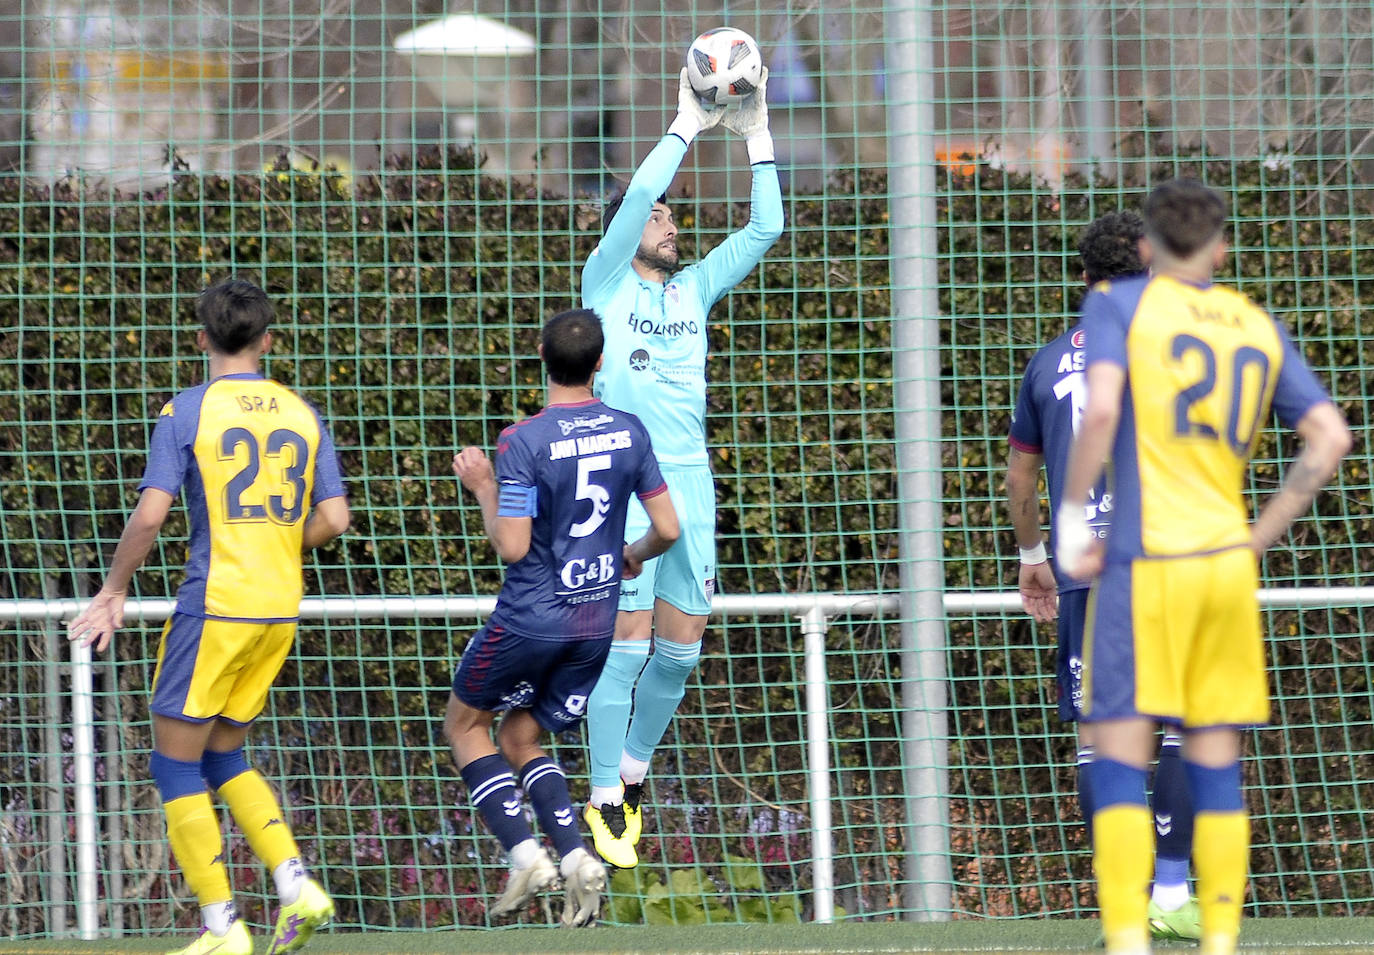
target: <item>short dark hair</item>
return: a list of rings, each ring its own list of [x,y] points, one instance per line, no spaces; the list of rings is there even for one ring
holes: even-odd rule
[[[1194,179],[1176,178],[1163,183],[1153,189],[1147,197],[1144,206],[1145,228],[1150,238],[1175,257],[1184,258],[1190,256],[1216,238],[1223,231],[1228,211],[1226,201],[1219,192]]]
[[[603,351],[604,335],[599,315],[591,309],[572,309],[555,314],[544,326],[541,333],[542,355],[549,379],[556,384],[569,386],[584,385],[591,380]]]
[[[603,236],[608,229],[611,222],[623,203],[625,196],[625,190],[620,190],[607,201],[603,207],[602,219]],[[667,205],[668,199],[666,192],[656,199],[654,203]]]
[[[211,286],[200,293],[196,303],[196,314],[206,331],[210,344],[216,351],[226,354],[236,354],[259,340],[267,330],[274,317],[274,309],[266,293],[254,284],[240,279],[229,279]]]
[[[1137,213],[1127,210],[1118,210],[1101,216],[1089,224],[1081,234],[1078,244],[1078,252],[1089,284],[1140,273],[1145,270],[1139,254],[1139,241],[1145,231],[1143,221]]]

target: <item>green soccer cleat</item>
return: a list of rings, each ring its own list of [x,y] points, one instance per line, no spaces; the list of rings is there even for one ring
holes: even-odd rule
[[[629,837],[630,832],[624,804],[603,803],[599,808],[589,804],[584,811],[584,817],[590,829],[596,851],[605,862],[617,868],[628,869],[637,866],[638,860],[634,842]]]
[[[300,893],[295,902],[280,909],[267,955],[277,955],[298,950],[306,944],[317,930],[327,924],[333,917],[335,910],[334,903],[317,881],[308,878],[302,883]]]
[[[235,919],[230,925],[228,932],[222,936],[213,935],[208,928],[203,928],[199,936],[188,946],[167,955],[253,955],[253,941],[243,921]]]
[[[1151,898],[1147,910],[1150,933],[1154,939],[1185,941],[1200,940],[1202,936],[1200,906],[1196,897],[1192,897],[1178,909],[1171,911],[1162,910]]]

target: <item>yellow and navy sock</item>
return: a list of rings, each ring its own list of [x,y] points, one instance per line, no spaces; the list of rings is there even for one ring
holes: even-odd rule
[[[150,757],[150,770],[162,800],[172,852],[190,887],[202,907],[229,902],[232,898],[223,851],[224,847],[218,818],[202,777],[199,763],[173,759],[155,751]]]
[[[265,779],[248,764],[242,748],[227,752],[206,751],[202,759],[201,768],[208,783],[225,802],[252,850],[274,874],[288,861],[299,859],[299,849],[279,803]],[[301,879],[305,872],[300,868]]]
[[[1220,768],[1210,768],[1184,761],[1195,811],[1194,860],[1196,870],[1204,941],[1215,939],[1234,941],[1238,936],[1248,865],[1250,829],[1241,787],[1241,770],[1239,762]]]
[[[1108,951],[1146,949],[1148,945],[1147,911],[1149,883],[1153,857],[1153,831],[1146,796],[1147,771],[1099,756],[1087,767],[1096,808],[1093,818],[1094,869],[1096,873],[1103,934]]]

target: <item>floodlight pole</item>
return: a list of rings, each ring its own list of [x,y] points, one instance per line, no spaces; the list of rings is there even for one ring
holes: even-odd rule
[[[939,322],[935,184],[933,15],[930,6],[917,0],[897,0],[886,7],[886,79],[894,377],[900,539],[902,710],[902,758],[906,797],[906,857],[903,908],[907,918],[920,921],[949,920],[952,910],[952,869],[949,849],[946,634],[943,600]]]

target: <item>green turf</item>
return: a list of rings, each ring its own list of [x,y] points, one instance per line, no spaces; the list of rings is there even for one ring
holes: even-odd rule
[[[304,951],[310,955],[451,955],[524,955],[528,953],[647,953],[653,955],[704,953],[774,953],[790,955],[897,952],[945,953],[1004,952],[1089,952],[1098,932],[1096,920],[991,920],[938,923],[843,923],[835,925],[768,925],[650,926],[569,931],[539,927],[488,931],[472,930],[399,933],[338,931],[321,934]],[[1242,950],[1248,955],[1286,955],[1337,950],[1374,952],[1374,918],[1246,920],[1242,935]],[[0,955],[34,955],[163,952],[190,939],[166,937],[81,942],[33,941],[0,941]],[[1158,951],[1197,951],[1191,944],[1159,945]]]

